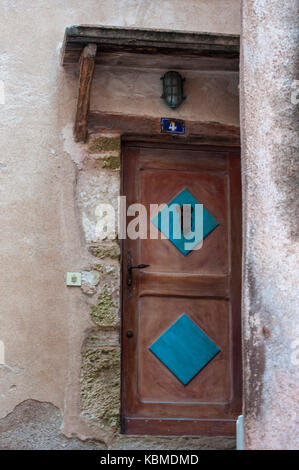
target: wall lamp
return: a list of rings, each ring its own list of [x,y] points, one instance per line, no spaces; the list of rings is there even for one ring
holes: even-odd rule
[[[183,83],[185,79],[176,71],[167,71],[161,78],[163,85],[163,93],[161,97],[170,108],[175,109],[179,107],[186,98],[183,94]]]

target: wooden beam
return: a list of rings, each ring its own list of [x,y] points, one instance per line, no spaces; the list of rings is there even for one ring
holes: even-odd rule
[[[200,58],[203,63],[203,67],[208,66],[220,70],[238,70],[239,60],[239,35],[204,33],[190,33],[178,31],[158,30],[96,26],[72,26],[66,29],[62,51],[62,64],[67,65],[77,63],[83,48],[88,44],[92,43],[100,45],[101,54],[96,58],[96,62],[102,61],[102,54],[114,54],[132,53],[136,55],[149,56],[154,56],[158,54],[166,55],[174,58],[184,56],[196,58]]]
[[[161,119],[149,116],[142,116],[119,114],[114,113],[96,112],[90,112],[88,123],[88,130],[90,134],[94,134],[105,131],[112,131],[126,137],[132,136],[136,139],[136,136],[151,137],[155,136],[160,139],[173,141],[175,139],[180,139],[182,142],[187,140],[203,145],[212,145],[232,147],[240,147],[240,127],[213,122],[185,121],[185,134],[182,136],[166,135],[161,133]]]
[[[177,47],[198,49],[205,46],[209,48],[212,46],[215,50],[231,51],[239,51],[239,35],[210,33],[187,32],[170,30],[156,29],[125,28],[120,27],[85,25],[77,25],[66,28],[66,35],[65,39],[67,43],[73,42],[78,43],[90,43],[124,45],[135,47],[169,47],[173,49]]]
[[[97,44],[89,44],[85,46],[81,55],[79,65],[80,65],[79,86],[77,105],[77,109],[74,128],[74,137],[77,142],[85,142],[88,134],[87,123],[90,100],[90,93],[94,72],[95,62],[95,58],[97,51]]]

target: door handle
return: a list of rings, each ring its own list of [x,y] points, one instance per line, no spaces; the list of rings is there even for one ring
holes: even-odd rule
[[[128,265],[127,274],[127,284],[130,288],[131,287],[133,282],[132,271],[134,269],[143,269],[151,266],[147,264],[140,264],[136,266],[134,266]]]
[[[140,264],[136,266],[131,266],[129,267],[129,271],[131,271],[133,269],[143,269],[148,267],[151,265],[144,264]]]

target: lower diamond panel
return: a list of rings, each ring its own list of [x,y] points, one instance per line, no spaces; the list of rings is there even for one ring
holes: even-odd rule
[[[163,333],[149,348],[150,350],[185,386],[221,351],[218,347],[191,319],[184,313],[180,318]]]

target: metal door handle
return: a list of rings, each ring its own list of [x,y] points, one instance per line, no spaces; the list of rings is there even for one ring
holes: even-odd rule
[[[144,264],[140,264],[136,266],[131,266],[127,269],[130,271],[133,269],[141,269],[149,267],[151,265]]]
[[[151,266],[147,264],[140,264],[136,266],[128,266],[127,280],[127,284],[130,288],[132,285],[133,280],[132,275],[132,270],[135,269],[143,269]]]

